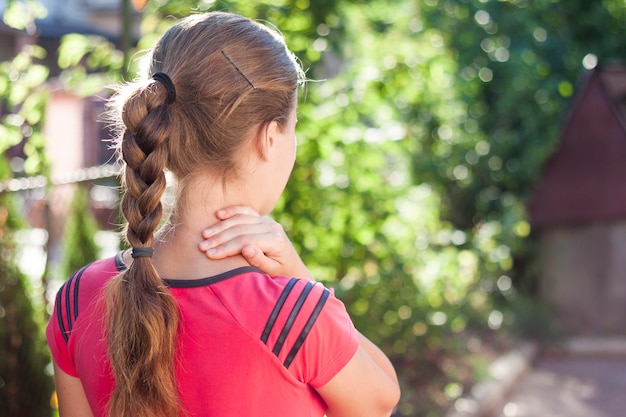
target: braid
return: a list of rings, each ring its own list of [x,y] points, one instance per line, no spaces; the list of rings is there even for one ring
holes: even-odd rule
[[[122,200],[122,211],[128,222],[126,237],[132,247],[151,246],[154,232],[158,225],[162,215],[162,209],[161,198],[165,190],[166,184],[164,169],[167,159],[167,153],[165,143],[167,139],[170,113],[165,105],[159,105],[151,109],[150,102],[145,99],[153,95],[148,88],[139,92],[135,98],[131,96],[123,110],[123,121],[127,129],[123,137],[121,146],[122,158],[126,165],[124,176],[126,192]]]
[[[180,402],[175,379],[175,341],[178,325],[178,310],[174,299],[164,286],[149,257],[134,258],[132,265],[116,279],[112,280],[107,290],[107,333],[110,359],[116,386],[109,405],[109,415],[117,417],[143,416],[150,417],[178,417],[180,408]],[[127,221],[126,238],[132,247],[151,247],[162,215],[161,198],[165,190],[166,183],[164,170],[167,162],[167,142],[170,128],[170,108],[165,103],[164,87],[157,87],[158,83],[151,82],[147,87],[136,90],[126,101],[122,111],[122,118],[126,129],[121,139],[121,157],[125,163],[124,180],[126,191],[122,199],[122,211]]]

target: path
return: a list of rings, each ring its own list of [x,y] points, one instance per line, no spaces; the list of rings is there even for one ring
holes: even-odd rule
[[[543,355],[536,360],[533,367],[521,378],[507,398],[501,410],[496,413],[496,417],[626,417],[626,353],[624,341],[585,341],[569,347],[567,354]]]
[[[568,356],[564,357],[544,357],[538,360],[533,368],[521,380],[508,399],[498,417],[626,417],[626,357],[595,357]]]

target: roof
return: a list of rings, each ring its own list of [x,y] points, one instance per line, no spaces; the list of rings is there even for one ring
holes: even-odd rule
[[[596,68],[588,73],[581,85],[563,126],[560,144],[544,166],[528,207],[531,224],[537,227],[568,223],[581,223],[617,219],[626,219],[626,67],[613,66]]]

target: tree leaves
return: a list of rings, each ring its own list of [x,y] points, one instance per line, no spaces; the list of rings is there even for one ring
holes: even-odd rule
[[[47,15],[47,11],[43,5],[39,1],[35,0],[13,1],[9,0],[3,13],[3,22],[8,26],[14,29],[21,30],[25,30],[30,34],[34,34],[35,30],[35,20],[43,18]]]

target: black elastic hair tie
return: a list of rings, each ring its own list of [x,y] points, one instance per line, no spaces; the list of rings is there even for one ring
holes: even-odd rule
[[[138,248],[133,247],[131,253],[131,257],[133,258],[146,257],[152,257],[154,250],[152,247],[136,247]]]
[[[172,80],[167,74],[161,72],[157,72],[152,75],[153,79],[161,83],[166,89],[168,95],[167,104],[170,104],[174,102],[176,98],[176,90]]]

